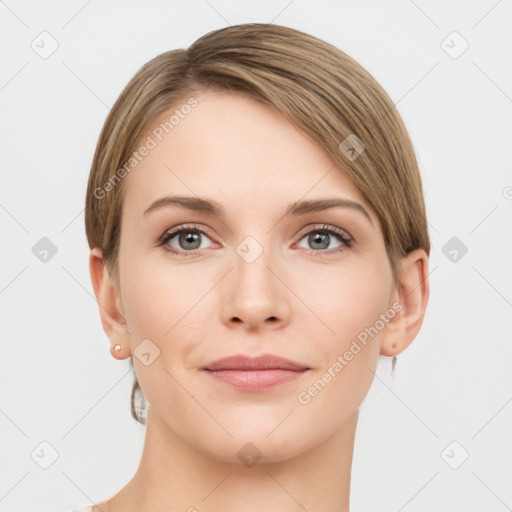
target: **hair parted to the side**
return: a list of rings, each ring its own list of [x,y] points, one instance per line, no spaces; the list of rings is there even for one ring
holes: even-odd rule
[[[331,44],[298,30],[274,24],[250,23],[231,26],[210,32],[196,40],[189,48],[164,52],[143,65],[126,86],[112,108],[102,128],[92,163],[86,196],[85,223],[89,246],[102,248],[104,261],[114,282],[119,286],[117,267],[125,179],[110,188],[104,186],[129,159],[139,141],[145,136],[155,120],[171,108],[207,88],[243,93],[272,107],[318,142],[344,171],[375,211],[379,219],[395,283],[399,285],[401,278],[400,259],[419,247],[430,254],[430,242],[421,179],[414,150],[402,119],[389,96],[377,82],[360,64]],[[366,147],[357,158],[351,160],[339,146],[349,135],[356,136]],[[134,419],[145,425],[144,417],[135,406],[136,394],[143,396],[135,372],[131,400],[131,412]]]

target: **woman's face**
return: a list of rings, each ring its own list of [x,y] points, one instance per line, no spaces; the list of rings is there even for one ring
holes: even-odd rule
[[[163,425],[173,434],[202,452],[220,460],[237,462],[239,449],[260,451],[264,461],[284,460],[316,446],[342,431],[346,422],[353,419],[370,386],[380,350],[383,319],[390,312],[396,292],[378,218],[353,185],[322,148],[278,114],[259,103],[240,94],[211,92],[195,95],[197,102],[167,133],[148,132],[156,144],[125,179],[119,263],[121,309],[127,322],[136,373],[145,397]],[[301,370],[205,370],[213,362],[232,355],[258,356],[266,353],[293,361]],[[368,213],[354,207],[296,208],[301,202],[341,199],[358,203]],[[161,199],[186,196],[190,208]],[[185,226],[190,231],[164,239],[165,235]],[[224,213],[211,213],[205,202],[215,203]],[[174,113],[175,107],[156,122],[155,128]]]

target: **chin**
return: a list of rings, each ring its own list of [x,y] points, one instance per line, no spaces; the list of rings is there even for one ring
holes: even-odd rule
[[[242,464],[250,468],[256,464],[281,462],[291,459],[312,448],[321,441],[321,432],[313,430],[316,436],[312,436],[312,429],[302,428],[292,421],[288,423],[294,415],[282,422],[286,414],[281,413],[278,418],[272,417],[272,422],[264,421],[260,417],[258,422],[253,419],[250,423],[244,421],[232,422],[224,422],[223,425],[233,438],[220,428],[209,432],[196,432],[197,436],[196,440],[190,439],[201,451],[216,460],[234,464]]]
[[[226,463],[242,465],[250,468],[256,465],[275,463],[286,461],[302,453],[307,449],[293,442],[287,441],[286,436],[281,437],[277,436],[273,440],[267,439],[263,436],[257,439],[248,435],[246,438],[231,439],[221,445],[217,444],[213,445],[209,442],[204,447],[204,452],[212,458]]]

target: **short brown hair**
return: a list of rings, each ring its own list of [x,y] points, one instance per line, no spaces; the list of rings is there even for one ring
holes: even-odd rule
[[[275,24],[251,23],[231,26],[210,32],[196,40],[189,48],[164,52],[143,65],[126,86],[112,108],[102,128],[92,163],[86,196],[85,223],[89,246],[102,248],[106,266],[116,280],[120,233],[124,179],[107,189],[104,185],[119,177],[118,171],[129,159],[137,144],[160,115],[193,93],[207,88],[243,93],[272,107],[315,139],[342,168],[378,216],[395,282],[399,285],[401,277],[400,259],[419,247],[430,254],[430,243],[420,174],[414,150],[403,122],[391,99],[373,77],[359,64],[341,50],[322,40],[303,32]],[[135,372],[131,400],[131,413],[135,420],[145,424],[143,416],[136,410],[134,402],[137,393],[142,394]],[[344,150],[344,140],[364,144],[364,151],[355,158]]]

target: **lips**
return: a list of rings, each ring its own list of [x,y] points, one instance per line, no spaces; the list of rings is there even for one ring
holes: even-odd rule
[[[309,369],[308,367],[290,360],[278,356],[265,354],[255,357],[251,357],[243,355],[235,355],[220,359],[205,366],[204,369],[209,371],[230,370],[254,371],[261,370],[280,370],[301,371]]]
[[[290,381],[298,378],[307,373],[310,368],[301,364],[278,356],[270,355],[262,355],[255,357],[251,357],[243,355],[236,355],[214,361],[203,368],[206,374],[218,381],[243,391],[262,391]]]

